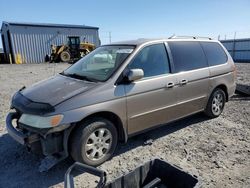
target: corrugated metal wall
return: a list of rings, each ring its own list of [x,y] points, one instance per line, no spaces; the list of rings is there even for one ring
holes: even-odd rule
[[[221,42],[229,52],[234,60],[234,61],[241,62],[250,62],[250,39],[237,39],[235,40],[222,40]]]
[[[13,57],[16,62],[16,58],[21,58],[23,63],[40,63],[44,62],[46,54],[50,55],[51,51],[50,45],[54,44],[57,45],[66,44],[68,36],[80,36],[82,42],[86,37],[86,41],[93,43],[97,46],[99,46],[99,40],[98,29],[94,29],[70,28],[66,28],[46,27],[32,26],[8,25],[8,29],[10,32],[11,41],[11,45],[13,53]],[[11,53],[11,49],[7,49],[6,52]]]

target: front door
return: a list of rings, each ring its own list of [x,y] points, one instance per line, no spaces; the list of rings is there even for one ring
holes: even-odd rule
[[[176,80],[175,75],[171,74],[168,57],[164,43],[159,44],[155,44],[145,47],[140,51],[138,53],[128,66],[128,69],[134,69],[138,68],[144,70],[144,78],[126,85],[125,84],[125,89],[127,100],[128,133],[131,134],[150,128],[156,125],[162,124],[176,118],[175,105],[177,101],[175,89]]]

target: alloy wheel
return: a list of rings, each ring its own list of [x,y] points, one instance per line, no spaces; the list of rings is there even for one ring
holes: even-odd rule
[[[218,115],[222,112],[223,108],[223,104],[224,104],[223,100],[223,96],[222,93],[218,92],[217,91],[214,95],[212,102],[212,113],[213,111],[214,115]]]
[[[108,129],[104,128],[100,128],[91,133],[90,136],[89,136],[85,145],[86,156],[91,160],[99,160],[105,156],[108,152],[110,149],[112,145],[112,135],[110,131]]]

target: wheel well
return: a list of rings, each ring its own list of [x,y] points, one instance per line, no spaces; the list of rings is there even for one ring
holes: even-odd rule
[[[218,86],[214,89],[219,88],[221,89],[225,92],[226,98],[227,103],[229,99],[228,97],[228,94],[227,87],[224,85],[222,84]]]
[[[80,122],[76,123],[76,124],[72,131],[70,132],[73,133],[75,129],[76,130],[78,126],[76,125],[79,124],[81,122],[82,122],[95,117],[99,117],[104,118],[112,122],[115,126],[117,130],[118,134],[118,138],[120,142],[126,142],[126,137],[122,122],[121,121],[119,117],[115,114],[111,112],[97,112],[99,113],[95,113],[88,116],[81,120]]]

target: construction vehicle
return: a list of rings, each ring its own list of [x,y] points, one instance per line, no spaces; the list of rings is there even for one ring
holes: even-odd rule
[[[84,42],[80,42],[80,37],[78,36],[69,36],[68,39],[68,41],[66,45],[65,44],[57,46],[55,45],[51,45],[51,50],[52,52],[50,56],[50,62],[73,62],[79,60],[79,59],[95,49],[95,45],[91,43],[85,41],[85,37],[84,40]]]

